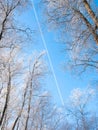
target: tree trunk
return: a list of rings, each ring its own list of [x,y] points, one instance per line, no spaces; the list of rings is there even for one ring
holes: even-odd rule
[[[95,14],[88,3],[87,0],[83,0],[83,2],[88,13],[91,17],[98,29],[98,20]]]

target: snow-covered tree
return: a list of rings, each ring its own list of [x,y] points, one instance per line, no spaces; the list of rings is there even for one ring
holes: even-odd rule
[[[91,112],[90,106],[93,105],[94,108],[94,104],[96,107],[96,103],[94,103],[95,91],[94,89],[90,88],[85,89],[83,90],[79,88],[75,88],[77,89],[72,90],[71,94],[69,98],[67,109],[67,114],[72,117],[73,117],[73,120],[71,120],[73,123],[74,127],[78,130],[91,130],[93,127],[93,122],[91,125],[90,122],[92,119],[93,113],[96,112],[92,110]]]
[[[44,4],[43,8],[45,8],[45,11],[43,12],[46,12],[47,20],[49,26],[49,30],[50,28],[54,28],[59,34],[59,40],[63,43],[65,43],[65,48],[66,52],[68,49],[68,54],[70,55],[68,59],[67,66],[71,65],[73,69],[74,68],[79,68],[78,70],[82,72],[83,72],[89,68],[93,68],[96,70],[98,70],[98,28],[98,12],[97,1],[91,0],[49,0],[42,0],[42,1]]]
[[[54,110],[54,107],[50,99],[50,94],[43,89],[43,83],[45,76],[47,73],[47,68],[43,58],[45,51],[43,51],[39,53],[29,54],[25,54],[25,51],[23,51],[24,44],[28,42],[28,43],[31,42],[31,36],[30,38],[32,32],[30,28],[26,27],[27,26],[23,24],[18,22],[18,18],[20,14],[28,9],[29,9],[30,5],[30,1],[28,0],[0,0],[0,129],[3,130],[32,130],[30,129],[37,130],[58,130],[61,120],[60,112],[59,114],[56,107]]]

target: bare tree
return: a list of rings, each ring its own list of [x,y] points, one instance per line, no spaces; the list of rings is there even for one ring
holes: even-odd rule
[[[0,0],[0,129],[3,130],[32,130],[30,129],[39,130],[47,130],[45,129],[57,130],[58,125],[60,122],[60,117],[56,110],[57,109],[54,109],[50,102],[50,97],[48,93],[45,93],[42,87],[43,80],[47,70],[43,60],[42,58],[45,52],[38,53],[34,55],[30,58],[31,60],[29,61],[29,55],[25,57],[24,58],[24,54],[21,50],[21,47],[22,49],[24,43],[30,38],[31,29],[25,26],[21,26],[17,21],[18,21],[18,11],[19,13],[23,11],[29,7],[30,7],[30,1],[28,0]],[[54,123],[54,125],[51,124]]]
[[[16,45],[20,43],[20,44],[25,41],[27,37],[26,35],[28,35],[28,29],[30,32],[30,29],[25,27],[25,26],[23,27],[19,25],[17,20],[18,14],[17,16],[18,12],[20,13],[23,9],[23,11],[28,7],[30,7],[30,1],[28,0],[14,0],[16,1],[10,0],[0,0],[0,48],[4,48],[5,47],[7,48],[11,46]],[[23,38],[20,37],[25,37]]]
[[[11,93],[13,89],[13,85],[15,82],[13,84],[13,77],[18,74],[19,65],[15,65],[19,62],[16,62],[16,50],[21,47],[19,47],[19,44],[23,42],[26,38],[27,33],[26,33],[25,29],[20,28],[15,22],[16,22],[15,16],[17,11],[23,8],[27,8],[28,7],[24,5],[27,4],[28,6],[29,1],[21,0],[10,1],[8,0],[7,1],[5,0],[4,1],[0,0],[0,97],[1,97],[0,101],[1,105],[0,112],[0,127],[2,124],[2,130],[6,123],[8,112],[7,112],[9,108],[10,104],[10,99],[12,95],[9,93]],[[25,32],[26,35],[21,34]],[[22,37],[23,35],[23,39]]]
[[[73,127],[74,125],[75,129],[80,130],[89,130],[93,128],[93,124],[94,123],[90,124],[90,120],[92,120],[92,113],[94,112],[93,110],[91,111],[88,110],[89,105],[92,101],[92,99],[95,94],[95,90],[90,88],[85,90],[81,90],[78,88],[79,89],[74,89],[71,94],[70,99],[68,102],[70,102],[66,105],[68,105],[67,110],[67,114],[72,117],[73,117],[73,120],[69,119],[73,122]],[[95,120],[94,121],[95,123]]]
[[[43,56],[45,52],[44,51],[39,54],[33,55],[33,60],[30,60],[30,65],[28,61],[29,66],[25,61],[25,63],[23,58],[20,58],[20,54],[19,48],[13,48],[7,49],[4,53],[5,47],[1,50],[3,51],[1,55],[0,54],[0,59],[2,63],[0,67],[1,71],[0,76],[0,86],[1,90],[0,99],[0,122],[1,130],[10,130],[8,129],[15,130],[17,129],[22,130],[20,129],[27,130],[33,129],[36,130],[54,130],[59,128],[59,125],[64,118],[65,117],[61,117],[61,115],[54,106],[51,105],[50,101],[50,97],[48,93],[49,92],[44,92],[41,86],[43,77],[45,75],[46,71],[46,66],[44,65],[44,61],[42,60],[42,56]]]
[[[69,53],[70,55],[68,59],[70,58],[69,63],[70,64],[72,65],[72,69],[74,67],[79,67],[79,70],[84,71],[88,68],[93,68],[96,70],[98,70],[98,59],[97,61],[98,55],[98,14],[97,7],[96,3],[92,0],[50,0],[41,0],[44,2],[45,6],[43,6],[45,9],[47,16],[47,21],[50,26],[58,30],[59,34],[60,32],[59,38],[65,45],[66,50],[69,50]]]
[[[15,108],[13,111],[13,109],[16,105],[16,109],[17,111],[17,107],[18,103],[17,105],[18,101],[17,103],[18,97],[16,101],[16,95],[19,90],[18,86],[17,89],[16,91],[16,84],[18,83],[13,81],[19,78],[16,76],[20,75],[22,67],[22,60],[18,59],[18,61],[16,57],[17,57],[17,48],[12,48],[10,49],[8,51],[8,48],[5,52],[5,49],[2,49],[3,51],[0,56],[0,61],[1,59],[2,63],[0,67],[1,71],[0,74],[0,83],[3,85],[1,86],[0,84],[0,89],[2,87],[1,93],[0,96],[0,100],[1,106],[0,110],[1,114],[0,119],[0,124],[2,127],[3,130],[7,120],[7,124],[8,123],[10,122],[7,119],[9,118],[10,121],[10,116],[14,116],[11,113],[15,112]],[[13,102],[14,100],[16,103],[16,104]],[[16,59],[17,61],[16,63]],[[15,90],[16,92],[15,94]],[[14,105],[11,105],[12,104]]]

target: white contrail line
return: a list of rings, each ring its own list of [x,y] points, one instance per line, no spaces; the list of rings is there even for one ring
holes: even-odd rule
[[[64,107],[64,102],[63,97],[60,90],[57,80],[54,70],[50,56],[48,51],[45,39],[41,28],[39,20],[37,14],[34,4],[34,1],[32,0],[32,2],[34,13],[38,26],[41,36],[44,46],[45,50],[46,50],[49,62],[53,75],[55,82],[58,93],[62,104]]]

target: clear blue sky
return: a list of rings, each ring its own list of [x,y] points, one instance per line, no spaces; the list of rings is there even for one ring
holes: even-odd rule
[[[76,87],[84,88],[90,85],[91,82],[97,77],[95,73],[92,76],[92,72],[88,72],[84,74],[80,77],[72,74],[66,70],[65,71],[62,69],[62,65],[65,59],[65,53],[63,52],[64,46],[63,44],[57,43],[56,42],[56,37],[55,32],[51,31],[50,32],[45,24],[43,24],[44,15],[40,13],[40,6],[37,1],[36,3],[35,1],[35,6],[39,20],[41,25],[45,40],[47,44],[47,46],[51,59],[56,76],[61,92],[64,100],[66,100],[68,97],[70,93],[73,88],[78,88]],[[37,23],[37,22],[34,15],[33,6],[31,9],[24,13],[24,14],[20,19],[25,23],[32,29],[36,31],[35,32],[32,36],[34,40],[34,43],[27,47],[27,50],[24,50],[28,53],[32,53],[36,48],[39,51],[44,49],[43,43],[41,37]],[[49,75],[46,80],[44,85],[46,89],[50,91],[53,97],[55,103],[58,103],[56,104],[61,105],[61,102],[59,97],[58,94],[54,80],[52,74],[49,74]],[[46,59],[49,67],[49,65],[48,58],[46,56]]]

